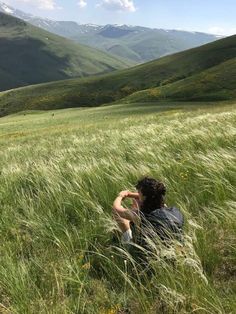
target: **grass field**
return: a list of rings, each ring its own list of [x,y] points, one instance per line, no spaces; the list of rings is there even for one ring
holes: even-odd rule
[[[0,118],[0,202],[1,214],[0,233],[2,242],[0,250],[0,313],[95,313],[108,314],[201,313],[224,314],[235,313],[236,301],[236,244],[235,153],[235,129],[236,115],[235,104],[203,104],[171,103],[120,105],[86,109],[73,109],[42,112],[27,112]],[[133,189],[136,182],[142,175],[150,175],[165,181],[168,187],[167,204],[179,206],[186,218],[185,235],[185,248],[176,246],[168,250],[153,242],[153,253],[149,263],[149,272],[142,271],[130,253],[130,249],[115,241],[116,227],[111,216],[112,203],[119,190]]]

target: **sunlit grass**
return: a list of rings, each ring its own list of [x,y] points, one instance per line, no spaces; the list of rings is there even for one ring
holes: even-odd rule
[[[236,203],[235,194],[235,134],[236,113],[232,105],[224,106],[188,107],[182,104],[157,107],[152,104],[144,106],[121,106],[21,114],[0,119],[0,191],[1,217],[0,231],[2,242],[0,253],[0,312],[21,313],[123,313],[128,309],[133,313],[233,313],[235,306],[236,283],[235,278]],[[167,203],[181,208],[186,218],[185,237],[185,249],[177,246],[169,250],[150,240],[153,251],[148,272],[139,265],[132,254],[132,248],[124,247],[113,239],[117,228],[111,217],[111,205],[118,192],[124,189],[133,189],[136,181],[143,175],[150,175],[165,181],[168,187]]]

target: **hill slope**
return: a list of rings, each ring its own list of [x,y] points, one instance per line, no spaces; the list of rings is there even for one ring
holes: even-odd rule
[[[124,61],[97,50],[81,45],[74,43],[74,42],[35,27],[21,20],[6,14],[0,13],[0,90],[4,90],[25,85],[58,80],[74,77],[82,77],[90,75],[94,75],[108,72],[114,70],[124,68],[130,65]]]
[[[150,102],[167,99],[182,100],[213,100],[236,99],[236,57],[229,60],[200,73],[167,85],[149,89],[137,92],[123,99],[124,102]]]
[[[175,99],[176,95],[171,93],[171,89],[174,94],[177,87],[185,81],[184,87],[192,86],[195,90],[195,93],[200,93],[202,99],[206,98],[209,99],[209,90],[212,94],[212,99],[230,99],[234,97],[236,88],[234,79],[236,51],[236,36],[232,36],[207,45],[170,56],[129,69],[98,77],[80,80],[76,79],[18,89],[0,94],[0,109],[2,115],[23,110],[32,109],[49,109],[73,107],[86,106],[95,106],[119,100],[134,93],[139,91],[161,87],[169,88],[170,98]],[[181,99],[185,100],[192,99],[191,94],[191,88],[183,97],[183,89]],[[198,80],[204,78],[204,84],[198,84]],[[216,82],[225,81],[223,87]],[[212,75],[216,77],[211,83]],[[203,89],[208,85],[209,89]],[[142,103],[146,98],[142,97]]]
[[[105,25],[85,24],[81,25],[75,22],[69,21],[56,21],[34,16],[13,8],[1,2],[0,3],[0,11],[7,13],[20,18],[36,26],[58,35],[72,39],[76,41],[107,52],[119,57],[125,58],[137,63],[142,63],[159,58],[163,56],[195,47],[211,42],[218,39],[218,36],[197,32],[191,32],[176,30],[154,29],[145,27],[125,25]]]

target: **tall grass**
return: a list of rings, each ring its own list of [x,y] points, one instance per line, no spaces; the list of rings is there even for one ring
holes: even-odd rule
[[[0,119],[0,142],[2,148],[0,152],[0,194],[1,216],[0,233],[2,241],[0,249],[0,312],[8,313],[136,313],[233,313],[236,307],[235,298],[236,291],[235,270],[236,207],[235,190],[235,127],[236,114],[233,106],[191,107],[160,107],[151,105],[144,107],[122,106],[94,109],[57,111],[53,117],[50,112],[12,116]],[[149,257],[148,268],[142,267],[132,253],[136,246],[123,246],[117,237],[117,227],[111,217],[111,205],[118,192],[123,189],[134,189],[135,182],[143,175],[150,175],[165,181],[168,187],[167,204],[179,206],[185,215],[185,247],[177,245],[168,250],[150,238],[149,242],[153,249]]]

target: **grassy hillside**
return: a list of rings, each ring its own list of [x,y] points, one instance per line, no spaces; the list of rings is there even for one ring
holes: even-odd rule
[[[53,34],[33,26],[21,20],[0,12],[0,90],[4,90],[26,85],[58,80],[74,77],[81,77],[109,72],[113,70],[125,68],[132,64],[124,61],[92,48],[77,44],[69,40]]]
[[[166,87],[175,82],[181,83],[183,79],[193,77],[193,83],[199,91],[203,98],[211,99],[208,95],[210,89],[204,91],[204,85],[209,85],[213,96],[212,99],[216,99],[219,93],[219,99],[230,99],[234,93],[235,88],[233,79],[235,71],[234,59],[236,56],[236,36],[232,36],[204,46],[162,58],[156,61],[147,63],[139,66],[98,77],[80,80],[76,79],[57,82],[18,89],[0,94],[0,105],[1,115],[28,109],[50,109],[87,106],[95,106],[119,100],[136,92],[142,90],[159,87],[165,85]],[[222,93],[220,85],[207,83],[211,81],[211,76],[204,75],[203,71],[213,71],[218,65],[219,75],[224,83],[224,93]],[[194,81],[194,75],[201,75],[202,72],[204,77],[204,84],[200,84]],[[228,71],[224,71],[223,63],[227,61],[228,59],[229,63],[225,63]],[[183,99],[187,100],[191,97],[191,93],[186,95]],[[227,65],[232,61],[232,66]]]
[[[167,85],[149,89],[143,91],[137,92],[129,96],[121,101],[128,102],[147,102],[167,99],[184,100],[205,100],[236,99],[236,57],[229,60],[211,68],[200,73]]]
[[[123,105],[86,109],[76,109],[48,112],[31,112],[0,118],[0,191],[1,215],[0,232],[1,236],[0,259],[0,313],[59,313],[108,314],[133,313],[137,314],[176,313],[227,314],[234,313],[236,308],[235,247],[236,240],[235,155],[235,131],[236,115],[235,106],[215,105],[208,106],[203,103],[198,106],[180,103],[165,103],[165,105],[151,104],[145,106]],[[121,190],[134,188],[134,184],[142,175],[150,175],[165,181],[168,189],[166,203],[180,207],[185,217],[185,247],[176,246],[171,249],[164,248],[153,240],[154,250],[149,262],[149,273],[143,270],[130,254],[131,248],[123,246],[114,237],[117,228],[112,221],[111,207],[114,199]]]

